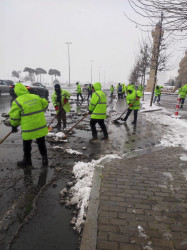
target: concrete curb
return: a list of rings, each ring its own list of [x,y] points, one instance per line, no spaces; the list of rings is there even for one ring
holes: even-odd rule
[[[97,221],[98,215],[99,199],[99,195],[100,189],[101,179],[100,175],[102,174],[102,167],[97,166],[94,171],[92,187],[88,208],[87,216],[85,224],[82,238],[80,248],[80,250],[94,250],[96,249],[97,233]]]

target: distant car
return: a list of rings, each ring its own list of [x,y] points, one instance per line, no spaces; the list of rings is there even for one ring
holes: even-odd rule
[[[84,84],[82,87],[83,92],[89,91],[88,90],[88,88],[89,84]]]
[[[0,95],[3,93],[9,94],[9,91],[10,87],[9,86],[13,84],[14,84],[14,82],[10,80],[0,80]]]
[[[49,91],[48,90],[45,86],[38,82],[33,83],[27,82],[23,83],[22,83],[28,90],[31,94],[35,94],[41,96],[39,97],[45,98],[47,99],[49,95]],[[10,95],[14,97],[16,97],[15,92],[14,94],[14,90],[15,84],[14,84],[10,86]]]

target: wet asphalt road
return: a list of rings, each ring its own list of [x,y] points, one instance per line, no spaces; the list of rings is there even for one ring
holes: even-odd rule
[[[121,125],[115,125],[110,121],[115,118],[116,114],[111,110],[110,114],[106,122],[108,128],[110,141],[104,142],[100,141],[96,144],[89,144],[88,139],[92,137],[89,125],[89,116],[77,127],[69,138],[67,143],[60,143],[48,141],[47,144],[49,159],[49,166],[47,170],[41,168],[41,160],[35,143],[33,141],[32,150],[33,166],[35,167],[29,171],[24,171],[16,167],[16,162],[22,158],[22,141],[20,132],[16,134],[12,134],[0,147],[0,245],[0,249],[57,249],[65,249],[72,250],[78,248],[79,244],[79,235],[73,231],[70,222],[73,213],[75,209],[67,209],[59,204],[59,191],[66,187],[66,183],[71,181],[72,175],[71,171],[76,161],[87,161],[98,158],[103,154],[120,153],[130,153],[137,149],[152,148],[159,144],[159,139],[164,130],[158,124],[155,129],[148,130],[143,128],[147,122],[143,114],[139,115],[138,120],[139,125],[135,132],[131,125],[132,117],[129,118],[129,122],[127,126]],[[73,98],[71,104],[73,112],[69,113],[68,118],[68,126],[70,127],[87,112],[87,101],[77,103]],[[174,112],[176,103],[176,96],[162,95],[162,105]],[[0,114],[9,112],[11,105],[11,98],[3,95],[0,99]],[[75,149],[83,153],[83,156],[71,155],[59,150],[52,148],[56,145],[61,145],[64,149],[68,148]],[[0,117],[0,139],[10,131],[10,127],[4,125],[3,121],[5,117]],[[115,108],[119,114],[126,107],[124,100],[119,100]],[[46,116],[47,121],[50,121],[55,113],[50,103]],[[108,105],[112,110],[113,104],[108,98]],[[103,137],[100,132],[97,137]],[[182,111],[186,116],[186,111]],[[86,150],[82,149],[86,146]]]

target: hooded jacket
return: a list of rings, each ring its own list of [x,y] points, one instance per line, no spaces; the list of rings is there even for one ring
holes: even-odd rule
[[[95,91],[92,95],[92,97],[90,101],[89,110],[90,111],[92,112],[91,117],[93,119],[106,119],[106,117],[107,101],[106,94],[102,91],[101,90],[101,83],[99,82],[97,82],[93,84],[93,87]]]
[[[131,85],[127,87],[127,93],[126,100],[128,104],[134,104],[130,107],[129,108],[129,109],[136,110],[140,109],[140,99],[138,100],[136,100],[136,97],[140,97],[139,98],[144,94],[140,91],[137,91],[135,90],[133,85]],[[133,93],[128,93],[128,90],[131,90],[132,92]]]
[[[48,130],[44,112],[48,105],[47,99],[41,98],[37,95],[33,94],[30,94],[26,87],[22,84],[20,83],[16,83],[14,91],[15,93],[18,97],[13,101],[11,109],[9,113],[10,118],[10,122],[12,126],[17,126],[21,125],[21,131],[23,140],[30,140],[39,138],[44,136],[48,134]]]

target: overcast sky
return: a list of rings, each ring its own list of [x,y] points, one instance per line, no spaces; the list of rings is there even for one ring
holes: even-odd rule
[[[70,46],[70,54],[71,76],[72,81],[90,81],[91,77],[91,64],[90,60],[93,60],[92,64],[93,72],[93,82],[97,81],[106,82],[128,82],[130,71],[134,65],[138,44],[142,36],[140,31],[135,26],[135,25],[125,18],[123,11],[125,10],[131,16],[135,15],[129,6],[127,0],[0,0],[0,29],[1,33],[0,46],[0,76],[7,77],[11,76],[12,70],[22,70],[26,67],[36,68],[40,67],[48,71],[51,68],[58,69],[62,75],[61,80],[68,81],[68,51],[66,42],[73,42]],[[175,71],[179,70],[176,67]]]

